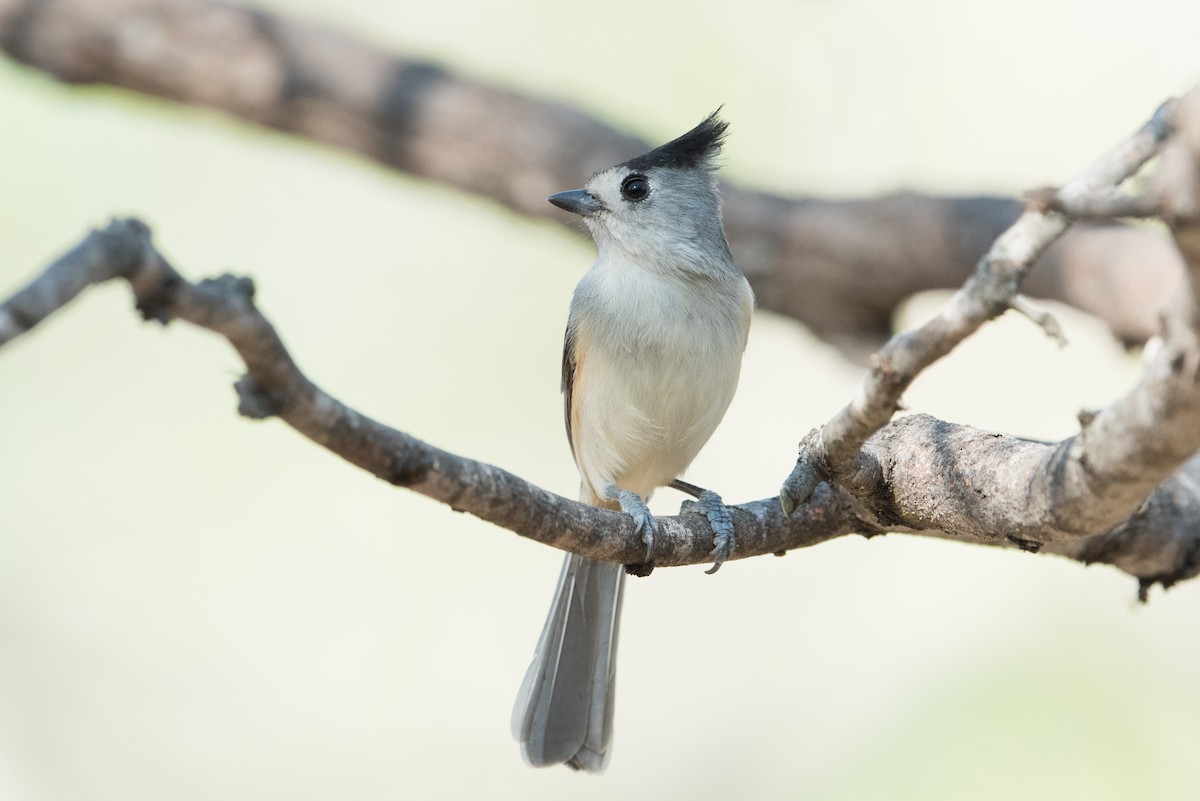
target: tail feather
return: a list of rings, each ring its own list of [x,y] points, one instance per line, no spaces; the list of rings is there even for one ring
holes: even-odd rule
[[[514,707],[512,732],[521,744],[524,758],[534,767],[565,763],[574,768],[592,772],[602,771],[608,759],[612,732],[616,648],[624,578],[623,566],[573,555],[566,557],[548,617]]]

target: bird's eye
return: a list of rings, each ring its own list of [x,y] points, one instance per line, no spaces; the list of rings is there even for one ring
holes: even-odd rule
[[[642,175],[634,174],[625,178],[621,185],[621,192],[623,197],[628,200],[637,202],[644,199],[649,194],[650,188],[649,184],[646,178]]]

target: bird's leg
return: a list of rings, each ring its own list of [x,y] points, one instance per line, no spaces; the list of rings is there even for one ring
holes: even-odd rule
[[[685,501],[680,512],[697,512],[705,515],[709,521],[714,533],[714,548],[710,555],[714,560],[714,565],[705,573],[714,574],[730,556],[734,545],[734,528],[731,514],[721,498],[716,492],[698,487],[676,478],[669,487],[693,496],[697,501]]]
[[[622,511],[632,517],[635,523],[635,532],[640,532],[643,540],[647,546],[645,562],[649,563],[652,555],[654,538],[659,525],[638,493],[627,490],[622,490],[614,484],[610,484],[604,489],[604,494],[607,499],[618,502]]]

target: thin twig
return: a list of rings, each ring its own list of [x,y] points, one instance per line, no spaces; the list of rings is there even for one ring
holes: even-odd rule
[[[1028,319],[1040,328],[1062,348],[1069,344],[1062,327],[1053,314],[1038,305],[1022,294],[1017,294],[1010,301],[1010,308]]]

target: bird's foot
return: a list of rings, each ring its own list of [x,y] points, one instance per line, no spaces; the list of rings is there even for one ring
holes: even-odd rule
[[[696,497],[695,501],[685,501],[680,512],[702,514],[706,516],[714,533],[713,543],[714,547],[710,554],[715,564],[705,573],[714,574],[730,556],[735,542],[732,515],[720,496],[715,492],[697,487],[676,479],[670,486]]]
[[[643,541],[647,545],[645,562],[650,563],[653,550],[654,539],[658,529],[658,523],[642,499],[637,493],[627,490],[623,490],[613,485],[609,485],[605,490],[605,496],[610,500],[614,500],[618,502],[622,511],[633,518],[635,525],[635,532],[640,533]]]

